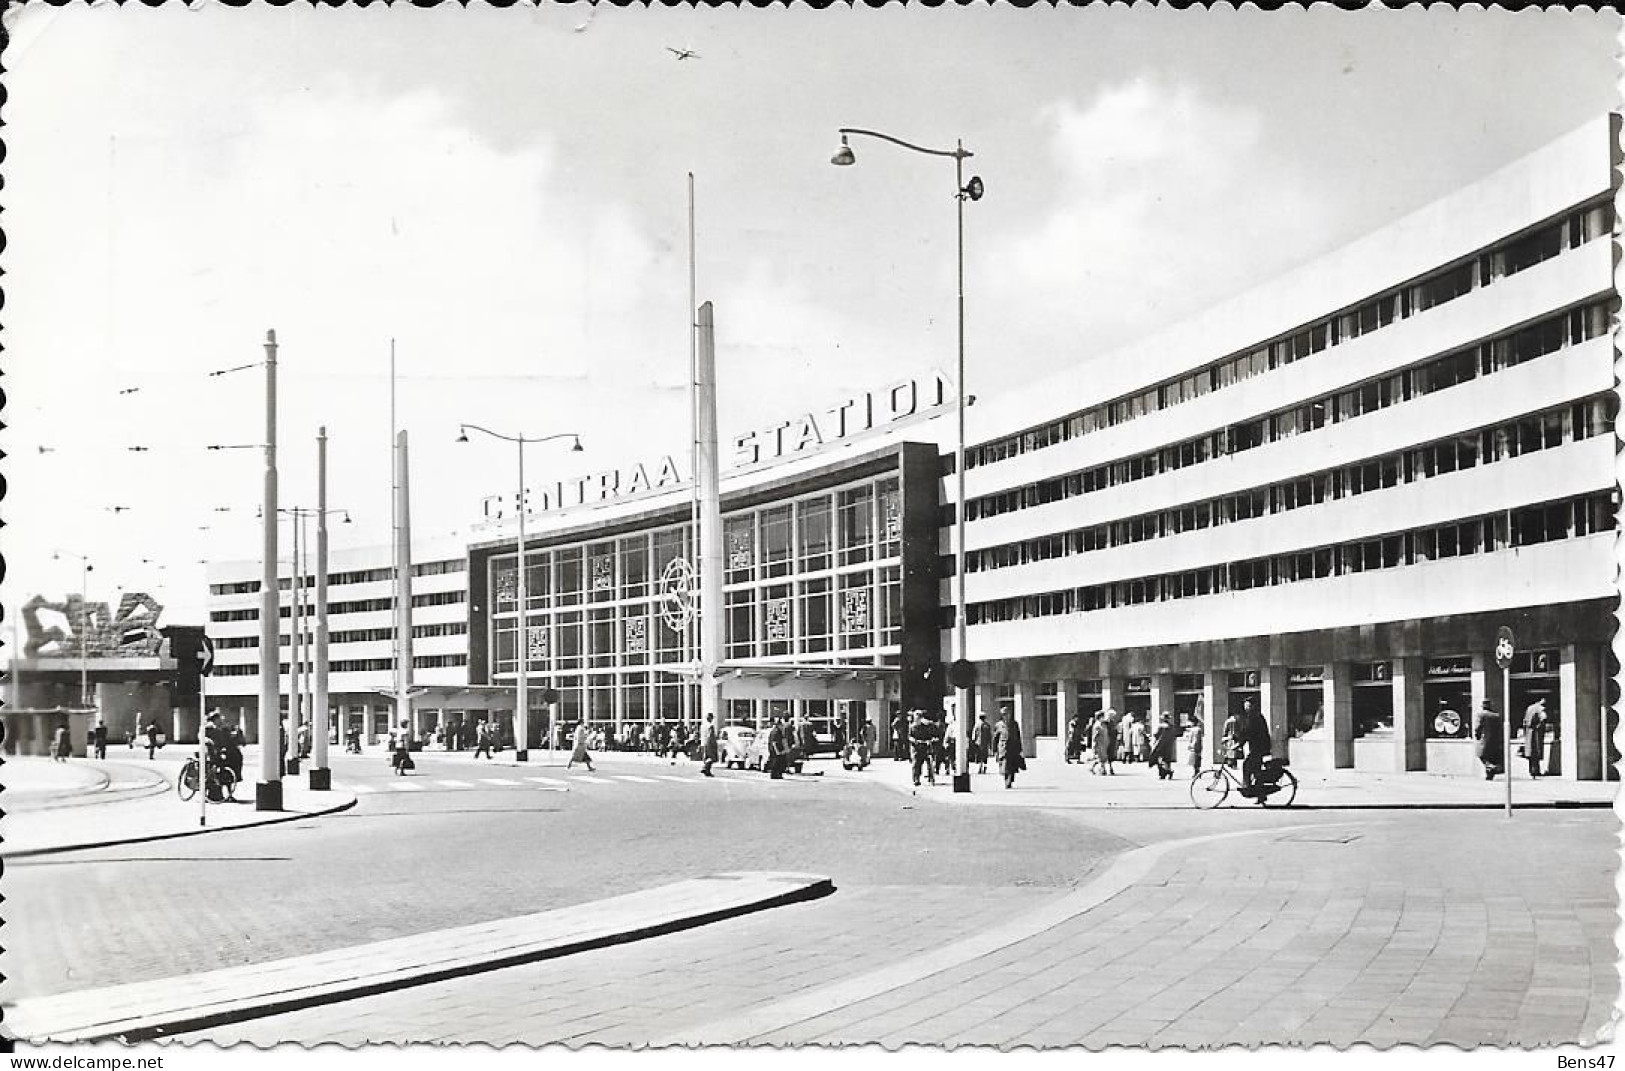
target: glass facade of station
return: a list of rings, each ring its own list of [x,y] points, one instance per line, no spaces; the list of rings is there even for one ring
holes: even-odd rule
[[[901,648],[903,508],[898,475],[871,477],[723,514],[725,660],[731,665],[898,666]],[[672,612],[671,578],[696,561],[693,527],[686,518],[608,537],[542,545],[526,551],[526,630],[530,687],[558,691],[558,719],[567,726],[581,719],[621,741],[633,725],[697,721],[699,694],[691,675],[699,656],[696,625]],[[518,671],[517,554],[493,549],[485,564],[491,611],[486,621],[492,684],[514,684]],[[725,721],[752,724],[779,713],[805,716],[826,732],[842,714],[833,700],[728,700]]]

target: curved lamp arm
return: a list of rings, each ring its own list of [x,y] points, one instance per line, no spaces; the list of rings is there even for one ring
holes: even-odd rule
[[[843,144],[846,136],[855,134],[880,139],[917,152],[959,159],[963,160],[974,155],[971,151],[958,148],[951,150],[933,149],[914,144],[881,132],[859,128],[839,128],[838,132],[843,138]]]
[[[568,438],[575,440],[574,450],[580,451],[579,435],[575,433],[560,433],[541,437],[513,436],[500,433],[476,424],[460,424],[460,441],[467,441],[466,431],[473,430],[500,440],[523,444],[538,443]]]

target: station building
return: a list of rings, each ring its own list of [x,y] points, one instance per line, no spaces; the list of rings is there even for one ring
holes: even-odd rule
[[[1482,701],[1502,706],[1496,630],[1513,628],[1511,724],[1542,699],[1555,727],[1547,768],[1569,779],[1612,777],[1611,651],[1615,612],[1614,256],[1618,120],[1607,116],[1385,228],[1193,319],[1106,355],[1079,348],[1076,370],[1017,388],[979,389],[968,413],[965,522],[968,655],[979,669],[976,710],[1013,709],[1033,756],[1060,761],[1061,734],[1072,715],[1103,709],[1204,723],[1213,750],[1225,715],[1251,700],[1297,767],[1479,774],[1470,728]],[[941,709],[953,623],[953,404],[938,381],[898,384],[736,439],[722,479],[725,721],[755,724],[776,714],[806,717],[825,731],[873,720],[884,744],[897,709]],[[623,740],[632,726],[698,718],[698,650],[690,606],[695,523],[689,486],[638,471],[554,484],[529,503],[524,620],[536,747],[547,725],[585,720]],[[425,556],[420,627],[445,628],[417,677],[445,690],[420,702],[431,724],[512,708],[521,636],[514,517],[491,516],[472,539]],[[376,731],[386,717],[392,628],[387,547],[333,567],[334,703]],[[255,702],[257,565],[237,562],[211,577],[211,634],[236,637],[218,656],[247,710]]]

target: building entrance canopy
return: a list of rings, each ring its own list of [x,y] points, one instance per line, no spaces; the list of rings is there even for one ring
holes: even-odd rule
[[[723,699],[772,699],[865,700],[877,698],[877,688],[898,681],[900,670],[894,666],[789,663],[771,664],[722,662],[716,669]],[[683,673],[691,680],[695,673]]]

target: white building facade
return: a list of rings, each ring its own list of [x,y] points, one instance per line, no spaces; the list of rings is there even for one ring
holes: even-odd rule
[[[1278,746],[1299,766],[1479,773],[1470,727],[1484,699],[1501,708],[1502,679],[1492,654],[1499,625],[1515,628],[1511,725],[1541,698],[1559,726],[1547,765],[1568,777],[1602,778],[1611,726],[1605,709],[1614,600],[1613,208],[1617,123],[1606,117],[1371,236],[1179,326],[1059,379],[995,398],[976,409],[966,473],[968,650],[983,672],[978,706],[1012,705],[1042,755],[1080,709],[1204,720],[1210,752],[1226,715],[1250,699],[1269,719]]]

